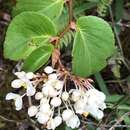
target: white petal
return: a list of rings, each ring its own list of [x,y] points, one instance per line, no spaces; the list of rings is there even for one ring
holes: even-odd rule
[[[49,74],[53,72],[54,70],[51,66],[47,66],[44,70],[45,73]]]
[[[15,99],[15,106],[17,111],[21,110],[22,108],[23,103],[22,98],[23,97],[19,96]]]
[[[6,96],[6,100],[8,100],[15,99],[18,95],[19,94],[12,93],[8,93]]]
[[[26,78],[29,79],[33,79],[34,77],[34,73],[33,72],[30,72],[26,73]]]
[[[35,106],[32,106],[28,108],[28,115],[31,117],[35,116],[37,114],[38,110],[39,109]]]
[[[29,84],[27,87],[27,96],[33,96],[35,94],[36,90],[32,85],[33,84]]]
[[[15,75],[20,79],[24,79],[26,77],[26,73],[23,71],[19,72],[16,72]]]
[[[62,103],[60,98],[59,97],[56,97],[52,98],[52,99],[50,104],[55,107],[57,107],[61,105],[61,103]]]
[[[18,79],[14,80],[13,80],[11,84],[12,87],[15,88],[19,88],[23,86],[24,84],[24,82],[22,80]]]

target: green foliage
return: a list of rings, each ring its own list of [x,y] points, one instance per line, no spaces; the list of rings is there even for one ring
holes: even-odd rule
[[[108,23],[101,19],[97,17],[93,16],[89,16],[85,17],[82,17],[78,19],[77,24],[77,30],[76,35],[74,40],[73,53],[72,51],[73,59],[73,64],[72,62],[73,68],[73,73],[77,75],[84,76],[89,76],[99,71],[106,66],[106,59],[112,55],[114,48],[114,37],[111,29]]]
[[[18,0],[16,6],[14,10],[14,14],[17,15],[12,21],[8,29],[4,46],[4,51],[5,57],[14,60],[25,60],[24,65],[24,69],[27,71],[34,71],[38,70],[41,66],[45,64],[51,55],[52,49],[46,48],[49,43],[50,38],[55,36],[61,32],[66,27],[68,19],[68,13],[66,8],[63,9],[64,0],[37,0],[39,1],[33,0],[27,0],[29,1],[22,0]],[[67,45],[72,42],[74,38],[74,43],[72,53],[73,58],[72,61],[72,69],[74,74],[82,76],[89,76],[99,71],[106,66],[106,59],[112,55],[114,48],[114,37],[111,29],[109,25],[105,21],[100,18],[93,16],[89,16],[85,17],[80,17],[77,21],[77,25],[76,34],[74,37],[74,31],[67,31],[60,41],[61,47],[69,46]],[[79,7],[74,10],[78,13],[74,13],[76,17],[87,8],[85,7],[83,11]],[[94,3],[98,1],[96,1],[90,1]],[[75,2],[77,6],[79,2]],[[49,20],[52,18],[54,20]],[[92,5],[91,7],[93,7],[93,3]]]
[[[17,15],[22,12],[27,11],[31,11],[38,12],[42,14],[46,15],[51,18],[53,19],[57,17],[61,14],[63,8],[64,0],[17,0],[17,3],[15,8],[14,9],[13,14],[16,15]]]
[[[26,59],[26,57],[30,55],[32,52],[33,51],[39,47],[44,45],[47,44],[50,37],[56,34],[55,26],[54,25],[50,20],[50,19],[45,16],[36,13],[30,12],[26,13],[22,13],[14,18],[11,23],[8,29],[6,36],[4,47],[4,53],[5,57],[13,60],[17,60]]]
[[[97,11],[100,16],[106,16],[107,10],[110,5],[112,1],[113,0],[99,0],[99,2],[97,6]]]
[[[44,65],[49,59],[53,50],[53,46],[51,44],[49,45],[43,46],[39,48],[34,51],[28,56],[24,62],[23,69],[26,71],[34,72],[35,71]]]

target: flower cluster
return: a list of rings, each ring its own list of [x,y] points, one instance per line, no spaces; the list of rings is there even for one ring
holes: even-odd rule
[[[44,76],[39,79],[39,75],[36,74],[36,75],[31,72],[26,73],[24,72],[16,72],[15,75],[16,75],[18,79],[14,80],[11,85],[12,87],[17,89],[22,87],[27,91],[22,95],[14,93],[8,93],[6,96],[6,100],[10,100],[13,99],[15,103],[16,110],[21,110],[23,105],[22,97],[26,96],[32,99],[31,104],[28,109],[28,115],[31,117],[35,117],[38,122],[43,125],[48,129],[54,129],[59,126],[62,122],[65,122],[68,127],[74,128],[78,128],[80,124],[80,119],[78,115],[82,115],[86,116],[89,114],[96,118],[97,119],[102,119],[104,115],[103,111],[106,107],[105,103],[104,102],[106,97],[103,93],[97,90],[88,82],[87,81],[87,86],[83,87],[78,84],[74,83],[75,84],[75,88],[71,88],[67,89],[66,83],[67,77],[63,78],[64,76],[49,66],[47,66],[44,70]],[[36,101],[34,106],[34,102],[32,103],[33,100]]]

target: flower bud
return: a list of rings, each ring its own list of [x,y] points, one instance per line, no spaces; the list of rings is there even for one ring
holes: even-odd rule
[[[67,92],[63,92],[62,95],[62,100],[67,101],[69,97],[69,93]]]
[[[52,67],[51,66],[47,66],[44,70],[45,73],[49,74],[53,72],[54,71]]]
[[[70,119],[73,115],[74,113],[73,114],[72,110],[68,109],[66,110],[64,110],[62,114],[62,117],[64,121],[66,121]]]
[[[61,105],[61,99],[58,97],[54,97],[53,99],[52,97],[51,104],[52,106],[57,107]]]
[[[38,110],[39,109],[35,106],[32,106],[28,108],[28,115],[31,117],[35,116],[37,114]]]
[[[38,100],[42,99],[43,98],[43,94],[41,92],[37,92],[35,96],[35,99]]]
[[[62,123],[62,119],[61,116],[56,116],[54,119],[54,120],[56,127],[60,125]]]
[[[38,116],[37,121],[41,124],[46,124],[49,119],[49,115],[47,114],[42,113]]]
[[[27,79],[31,79],[34,78],[34,73],[33,72],[30,72],[26,73],[26,75]]]

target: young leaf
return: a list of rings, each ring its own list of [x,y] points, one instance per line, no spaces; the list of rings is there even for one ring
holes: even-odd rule
[[[30,53],[36,49],[41,46],[45,44],[48,44],[48,41],[50,37],[55,35],[56,33],[55,27],[54,25],[48,17],[32,12],[25,12],[27,13],[22,13],[14,18],[8,28],[4,45],[4,53],[5,57],[14,60],[25,59]]]
[[[53,50],[53,46],[51,44],[49,45],[43,46],[39,48],[34,51],[26,58],[24,62],[23,69],[26,71],[34,72],[44,65],[48,60],[49,59],[51,55]]]
[[[89,76],[99,71],[106,66],[106,59],[111,56],[115,47],[114,46],[114,36],[111,28],[107,22],[106,22],[102,19],[95,16],[86,16],[78,19],[77,24],[77,31],[75,36],[72,54],[73,57],[72,64],[73,73],[77,75],[84,76]]]
[[[49,17],[53,19],[53,18],[58,17],[61,13],[63,9],[64,0],[17,0],[17,2],[16,6],[13,11],[13,14],[16,15],[22,12],[27,11],[32,11],[39,12],[43,14],[48,16]]]

